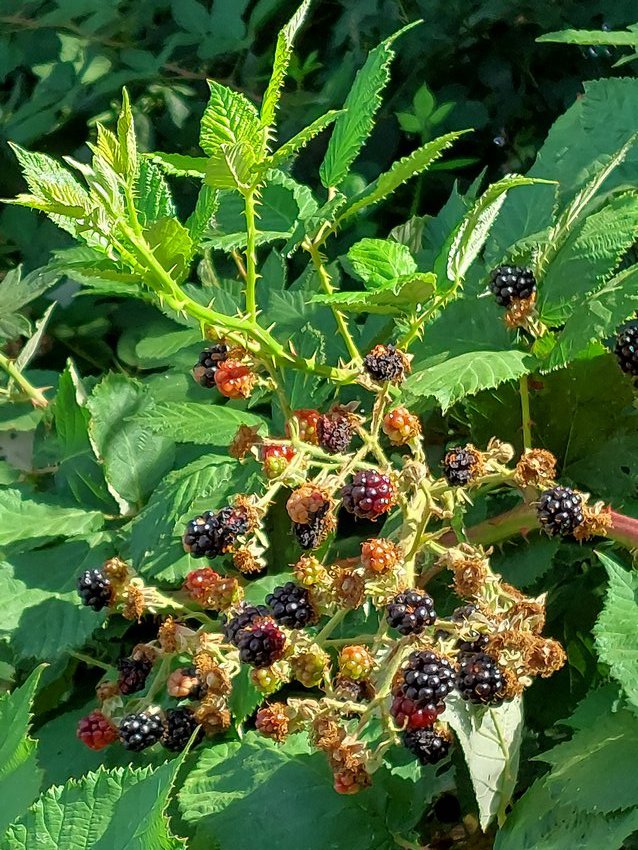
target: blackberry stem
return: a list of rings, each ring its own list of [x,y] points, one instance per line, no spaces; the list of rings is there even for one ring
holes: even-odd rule
[[[34,387],[16,366],[15,363],[0,352],[0,368],[4,370],[10,378],[19,386],[22,391],[30,400],[34,406],[43,408],[48,406],[48,401],[40,389]]]
[[[531,449],[532,445],[531,428],[530,405],[528,379],[527,375],[523,375],[519,380],[520,396],[521,400],[522,422],[523,446],[525,450]]]

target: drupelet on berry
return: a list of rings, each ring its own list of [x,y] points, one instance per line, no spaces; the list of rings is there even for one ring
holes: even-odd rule
[[[373,520],[385,513],[393,506],[395,496],[393,484],[389,476],[374,470],[357,472],[353,477],[352,481],[344,486],[341,491],[343,505],[346,510],[358,517]]]

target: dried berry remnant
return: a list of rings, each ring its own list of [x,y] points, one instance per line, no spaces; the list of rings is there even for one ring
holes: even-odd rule
[[[152,662],[146,658],[132,658],[126,657],[118,660],[117,664],[119,673],[118,678],[118,686],[121,694],[126,695],[138,692],[144,689],[147,678],[152,668]]]
[[[264,621],[252,625],[240,631],[236,639],[236,644],[239,651],[241,661],[254,667],[268,667],[281,658],[286,648],[286,636],[273,621]]]
[[[189,666],[176,669],[170,675],[167,681],[167,691],[170,696],[180,699],[187,699],[198,700],[205,696],[207,689],[207,685],[200,679],[196,666]]]
[[[341,651],[339,658],[339,667],[341,675],[349,679],[356,681],[361,681],[367,679],[374,667],[374,660],[368,651],[364,646],[356,645],[350,645],[344,647]]]
[[[390,627],[396,629],[401,635],[419,634],[429,625],[433,625],[437,619],[432,598],[428,595],[415,590],[410,590],[399,594],[386,606],[386,618]]]
[[[402,669],[400,682],[396,688],[398,693],[418,704],[437,704],[443,701],[454,688],[456,673],[452,665],[448,659],[431,651],[416,651],[410,654],[406,666]]]
[[[262,461],[264,473],[269,480],[281,476],[286,470],[290,462],[294,457],[296,453],[292,446],[284,445],[269,445],[262,448]]]
[[[239,537],[250,530],[250,518],[246,508],[239,506],[227,506],[216,512],[208,511],[190,521],[187,526],[183,539],[184,549],[194,558],[202,557],[213,558],[231,551],[236,544]]]
[[[334,789],[338,794],[351,795],[358,793],[368,787],[372,784],[372,779],[370,775],[363,764],[362,764],[336,771],[334,774]]]
[[[286,503],[287,512],[292,522],[298,524],[310,524],[315,518],[325,516],[332,504],[331,495],[321,488],[311,484],[305,484],[292,492]]]
[[[119,589],[128,582],[129,575],[128,566],[123,560],[116,556],[105,561],[102,570],[103,574],[111,583],[113,590]]]
[[[142,712],[137,714],[133,713],[125,716],[119,725],[119,738],[125,749],[137,752],[145,749],[151,746],[161,739],[164,731],[161,717],[158,713]]]
[[[319,446],[331,454],[342,454],[348,451],[354,432],[352,415],[339,409],[319,416],[316,427]]]
[[[385,345],[381,344],[374,347],[365,357],[363,363],[365,371],[375,381],[382,383],[388,382],[399,383],[404,380],[406,373],[410,371],[409,361],[406,354],[391,344]]]
[[[621,369],[627,374],[635,377],[638,376],[638,322],[632,322],[619,332],[616,338],[615,349],[615,354]]]
[[[579,541],[588,540],[593,537],[600,536],[604,537],[608,535],[609,531],[613,524],[613,520],[610,506],[606,505],[602,502],[598,502],[593,505],[583,505],[583,522],[575,529],[574,534],[575,539]]]
[[[525,300],[530,298],[536,293],[536,282],[532,269],[506,265],[498,267],[491,272],[489,287],[499,305],[505,307],[510,307],[513,302]]]
[[[556,458],[548,451],[541,449],[529,449],[523,454],[515,468],[514,479],[519,486],[527,486],[544,487],[554,481],[556,474]]]
[[[463,656],[460,660],[457,682],[457,686],[462,698],[474,704],[491,705],[496,706],[503,702],[506,683],[503,670],[492,656],[485,653],[479,653],[471,655]]]
[[[269,609],[265,605],[253,606],[246,605],[241,608],[231,617],[227,619],[224,628],[224,633],[226,640],[234,646],[238,646],[238,638],[241,631],[262,620],[269,618],[270,614]]]
[[[98,751],[109,745],[118,739],[118,733],[117,729],[111,721],[99,710],[95,710],[88,715],[79,720],[76,733],[78,738],[88,747],[93,750]]]
[[[226,397],[233,399],[248,398],[252,391],[256,378],[255,374],[251,370],[249,366],[236,360],[226,359],[217,369],[214,376],[215,383],[220,393]]]
[[[228,448],[229,455],[234,458],[240,460],[244,458],[251,450],[254,446],[259,445],[262,441],[258,434],[259,425],[253,426],[240,425]]]
[[[483,470],[483,465],[480,453],[470,446],[463,448],[454,448],[446,453],[443,463],[443,473],[448,483],[452,486],[465,486],[475,479],[480,476]]]
[[[225,343],[217,343],[203,350],[199,356],[198,362],[193,369],[193,375],[196,381],[202,386],[207,388],[211,388],[215,387],[215,376],[220,364],[227,360],[229,349]]]
[[[397,445],[403,445],[407,444],[416,438],[421,434],[421,424],[419,418],[410,412],[407,408],[400,406],[387,413],[383,418],[382,428],[392,444]]]
[[[96,611],[99,611],[110,604],[112,596],[112,586],[110,581],[99,569],[85,570],[79,577],[77,581],[77,590],[84,605],[92,608]]]
[[[256,730],[262,735],[272,739],[278,743],[282,743],[286,740],[289,730],[289,719],[285,704],[279,702],[275,702],[260,709],[257,713],[255,721]]]
[[[361,553],[361,558],[362,564],[366,570],[373,573],[382,574],[392,571],[400,562],[400,550],[392,541],[382,538],[372,538],[362,544]]]
[[[174,709],[167,709],[166,714],[162,743],[164,747],[170,751],[177,752],[183,751],[199,724],[192,710],[187,707],[181,707]],[[201,734],[196,737],[195,744],[203,737],[203,731],[200,730]]]
[[[317,621],[317,615],[311,603],[307,589],[292,582],[287,582],[283,585],[275,588],[272,593],[267,596],[266,601],[271,610],[273,617],[278,624],[293,629],[300,629]]]
[[[211,736],[217,735],[223,733],[230,727],[231,719],[230,712],[225,701],[217,695],[209,695],[197,708],[194,712],[195,719],[203,728],[206,735]]]
[[[205,567],[188,573],[184,583],[184,588],[192,599],[204,608],[222,612],[238,602],[241,595],[241,589],[235,577],[222,576],[209,567]]]
[[[432,765],[437,763],[447,756],[452,741],[448,732],[431,728],[409,729],[402,734],[403,745],[415,756],[422,765]]]
[[[300,440],[313,445],[319,445],[318,426],[318,422],[321,416],[320,411],[313,409],[303,408],[292,411],[297,423]],[[286,432],[289,438],[291,435],[291,430],[288,424],[286,426]]]
[[[543,678],[547,678],[563,667],[566,661],[566,654],[560,643],[555,640],[534,636],[527,645],[525,656],[525,668],[532,675],[539,675]]]
[[[375,689],[369,680],[353,680],[339,674],[334,681],[334,694],[337,699],[345,700],[358,703],[367,702],[374,698],[375,694]]]
[[[564,536],[571,535],[578,526],[584,521],[583,506],[581,496],[570,488],[558,486],[541,494],[537,508],[537,515],[542,528],[551,536],[559,535]]]
[[[385,513],[393,506],[395,496],[393,484],[389,476],[374,470],[369,471],[360,471],[355,474],[351,483],[345,485],[341,491],[343,505],[346,510],[358,517],[373,520]]]
[[[347,568],[339,568],[335,574],[333,580],[333,590],[340,607],[355,609],[361,606],[364,600],[365,588],[365,581],[363,576],[359,571]]]
[[[248,547],[241,547],[233,553],[233,564],[236,569],[244,575],[254,575],[263,571],[267,566],[264,560],[259,557]]]

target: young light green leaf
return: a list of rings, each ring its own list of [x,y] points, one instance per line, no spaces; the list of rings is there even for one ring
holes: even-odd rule
[[[304,0],[291,19],[283,28],[278,35],[272,72],[270,80],[262,102],[260,119],[262,127],[266,128],[273,124],[277,107],[292,54],[295,38],[308,13],[312,0]]]
[[[276,150],[271,156],[269,161],[272,167],[279,167],[293,157],[314,138],[336,120],[343,112],[343,110],[331,110],[314,121],[308,126],[302,130]]]
[[[161,167],[163,171],[172,176],[187,177],[187,176],[203,178],[206,172],[208,157],[200,157],[171,153],[155,152],[146,155],[152,162]]]
[[[204,182],[213,189],[224,190],[236,190],[244,193],[250,186],[254,178],[254,171],[257,160],[254,149],[249,142],[239,142],[232,144],[221,144],[213,156],[209,159]]]
[[[502,822],[516,782],[523,725],[522,701],[518,697],[497,708],[486,708],[473,706],[454,694],[449,696],[443,718],[449,722],[461,745],[477,799],[481,827],[484,831],[495,817]]]
[[[627,570],[612,556],[602,552],[596,553],[607,570],[609,581],[605,603],[594,630],[598,650],[601,661],[608,664],[615,679],[620,682],[632,703],[638,707],[638,635],[636,627],[638,620],[638,574]],[[638,788],[634,805],[638,806]]]
[[[189,232],[177,218],[165,218],[154,222],[146,229],[144,235],[156,258],[177,283],[181,283],[188,275],[191,260],[194,252],[193,245]]]
[[[190,234],[193,243],[195,247],[199,247],[202,238],[211,224],[219,205],[219,194],[208,186],[204,185],[200,190],[197,199],[195,209],[186,222],[186,226]]]
[[[200,146],[211,157],[219,155],[222,146],[233,146],[239,143],[247,143],[255,153],[263,148],[264,133],[260,126],[257,110],[244,95],[214,81],[209,81],[210,97],[202,118],[200,134]]]
[[[363,209],[384,199],[410,178],[426,170],[430,164],[439,159],[443,152],[452,145],[455,140],[468,131],[456,131],[447,134],[425,144],[409,155],[394,163],[392,167],[352,199],[337,218],[337,224],[341,224]]]
[[[173,217],[177,214],[170,189],[158,165],[146,158],[142,158],[139,163],[138,170],[134,185],[134,200],[140,224],[144,227],[159,219]]]
[[[381,104],[381,94],[389,79],[389,66],[395,55],[391,46],[396,39],[417,24],[413,23],[392,35],[371,51],[363,67],[358,71],[344,105],[344,112],[337,120],[320,171],[321,181],[326,188],[338,188],[343,181],[373,128],[374,117]]]
[[[56,283],[64,272],[58,268],[45,266],[30,273],[23,278],[21,265],[16,268],[9,270],[4,278],[0,283],[0,316],[4,317],[19,310],[42,294]]]
[[[250,426],[265,426],[265,420],[254,414],[232,408],[226,405],[210,405],[193,402],[162,402],[154,405],[149,418],[150,427],[155,432],[171,438],[177,442],[207,445],[227,446],[241,425]]]
[[[353,245],[348,252],[347,256],[355,271],[364,282],[367,289],[373,289],[393,283],[398,277],[410,275],[416,272],[417,266],[408,248],[400,243],[379,239],[365,238]]]
[[[137,146],[134,129],[134,122],[128,93],[125,87],[122,91],[122,108],[119,115],[117,125],[117,136],[120,148],[120,163],[123,175],[128,183],[132,185],[135,179],[138,168],[138,163]]]

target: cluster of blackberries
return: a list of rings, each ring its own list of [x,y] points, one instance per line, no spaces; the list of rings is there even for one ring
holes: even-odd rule
[[[309,592],[306,588],[289,581],[282,586],[275,588],[272,593],[267,596],[266,602],[270,609],[272,616],[278,624],[293,629],[300,629],[316,621],[317,615],[310,601]]]
[[[490,290],[494,295],[498,304],[508,309],[514,302],[529,299],[536,291],[536,283],[534,275],[531,269],[514,266],[505,265],[494,269],[491,273],[489,286]]]
[[[367,354],[363,361],[364,369],[373,380],[380,383],[390,382],[395,383],[401,382],[404,378],[409,365],[406,355],[391,344],[385,345],[379,344]]]
[[[128,695],[138,692],[144,689],[147,678],[153,666],[151,661],[145,658],[138,659],[126,657],[118,660],[118,687],[121,694]]]
[[[398,594],[386,607],[386,619],[390,627],[395,628],[401,635],[419,634],[428,626],[434,624],[437,616],[432,598],[428,595],[414,590],[410,590]]]
[[[495,659],[490,655],[482,652],[459,655],[459,667],[457,677],[457,686],[462,698],[474,704],[497,706],[503,702],[506,683],[503,671]]]
[[[237,542],[238,538],[249,530],[249,522],[246,510],[240,507],[232,506],[227,506],[216,512],[208,511],[189,522],[183,537],[184,548],[192,557],[199,558],[203,557],[212,558],[231,551]]]
[[[185,706],[174,709],[167,709],[164,721],[160,714],[148,712],[133,713],[125,716],[119,726],[119,738],[124,747],[128,750],[139,752],[153,745],[159,741],[169,750],[175,752],[183,750],[197,728],[198,724],[193,711]]]

